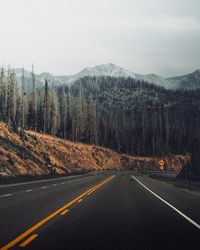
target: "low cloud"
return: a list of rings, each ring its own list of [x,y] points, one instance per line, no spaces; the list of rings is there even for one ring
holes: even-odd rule
[[[134,0],[104,0],[100,1],[94,0],[32,0],[6,1],[0,0],[2,12],[0,17],[1,29],[0,63],[4,64],[9,63],[18,67],[22,65],[27,68],[31,67],[33,61],[37,71],[47,71],[58,74],[67,74],[76,73],[84,67],[97,65],[103,63],[113,62],[136,72],[141,73],[155,73],[163,75],[176,75],[192,71],[200,67],[200,51],[199,47],[200,31],[200,18],[199,14],[200,2],[196,0],[142,0],[138,1]]]

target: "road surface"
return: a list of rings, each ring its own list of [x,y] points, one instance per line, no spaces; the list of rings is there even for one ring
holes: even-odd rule
[[[140,176],[131,171],[121,171],[117,172],[103,172],[97,175],[89,175],[72,178],[65,178],[10,185],[0,186],[0,250],[11,249],[53,249],[57,250],[64,249],[102,249],[116,250],[137,249],[153,250],[156,249],[182,249],[200,249],[200,197],[163,182],[158,181],[144,176]]]

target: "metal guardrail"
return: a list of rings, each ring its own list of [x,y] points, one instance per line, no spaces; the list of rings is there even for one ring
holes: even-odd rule
[[[173,172],[169,171],[138,171],[138,173],[146,175],[162,176],[167,177],[174,178],[178,175]]]

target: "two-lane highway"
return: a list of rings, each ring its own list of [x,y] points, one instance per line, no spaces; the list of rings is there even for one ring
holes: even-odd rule
[[[58,179],[45,182],[40,182],[24,184],[20,184],[16,186],[6,186],[0,189],[0,249],[17,249],[21,248],[32,249],[120,249],[200,249],[200,245],[199,241],[200,235],[200,197],[188,193],[171,185],[151,179],[147,177],[139,176],[130,171],[121,171],[116,173],[104,172],[99,175],[84,176],[80,178],[70,179]]]
[[[104,180],[106,176],[98,175],[89,176],[81,176],[77,178],[67,178],[69,177],[40,181],[32,182],[10,185],[0,186],[0,231],[1,229],[0,238],[0,248],[6,243],[11,241],[19,235],[48,216],[50,214],[54,213],[58,209],[89,189]]]

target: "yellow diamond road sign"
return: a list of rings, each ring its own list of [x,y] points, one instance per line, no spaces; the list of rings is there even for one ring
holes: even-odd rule
[[[161,170],[165,169],[164,168],[164,164],[166,163],[162,160],[159,161],[160,169]]]
[[[159,163],[160,165],[164,165],[166,163],[162,160],[160,160]]]

